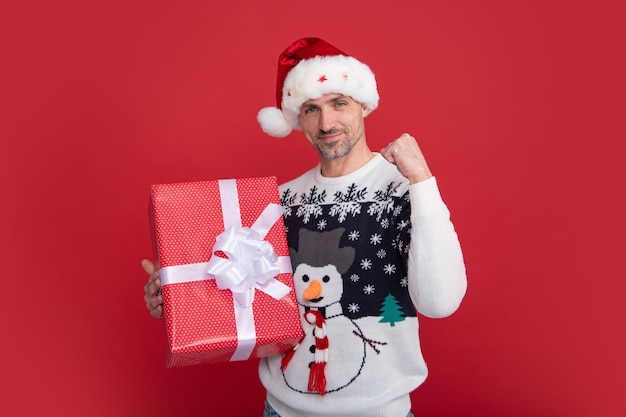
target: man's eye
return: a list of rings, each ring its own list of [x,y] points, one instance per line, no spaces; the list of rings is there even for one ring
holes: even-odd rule
[[[312,107],[308,107],[308,108],[303,109],[303,114],[309,114],[315,112],[316,109]]]
[[[337,101],[336,103],[336,107],[342,107],[347,105],[347,102],[341,101]]]

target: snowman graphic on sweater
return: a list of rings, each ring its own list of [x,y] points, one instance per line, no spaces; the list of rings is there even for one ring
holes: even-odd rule
[[[360,319],[352,319],[344,315],[341,300],[344,289],[343,276],[355,260],[355,248],[347,246],[340,247],[339,242],[346,229],[338,228],[330,231],[318,232],[305,229],[298,230],[298,250],[290,249],[296,294],[302,316],[302,323],[305,334],[298,344],[283,357],[281,369],[286,383],[292,390],[302,393],[315,393],[323,395],[346,388],[360,376],[367,365],[368,348],[378,354],[384,348],[385,342],[368,339],[359,324]]]

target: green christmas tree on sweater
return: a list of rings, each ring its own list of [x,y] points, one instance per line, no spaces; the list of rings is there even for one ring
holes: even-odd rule
[[[384,323],[390,323],[390,326],[395,326],[395,323],[405,320],[405,317],[399,304],[396,298],[390,293],[385,298],[383,302],[380,310],[382,318],[378,321]]]

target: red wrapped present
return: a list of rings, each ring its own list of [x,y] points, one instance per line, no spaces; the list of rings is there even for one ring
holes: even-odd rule
[[[249,359],[284,353],[296,345],[303,333],[294,288],[285,230],[275,177],[250,178],[153,185],[151,190],[150,213],[156,257],[160,264],[165,323],[170,353],[167,363],[168,367]]]

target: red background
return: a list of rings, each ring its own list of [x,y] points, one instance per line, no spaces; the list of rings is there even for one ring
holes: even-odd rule
[[[284,182],[315,163],[316,157],[297,132],[282,140],[265,136],[255,122],[257,110],[274,102],[276,57],[288,43],[302,36],[320,36],[369,64],[376,73],[382,98],[379,109],[366,120],[369,144],[376,150],[405,131],[417,136],[449,206],[464,249],[470,287],[460,311],[446,320],[422,320],[423,349],[432,375],[412,396],[418,416],[626,416],[624,317],[624,250],[623,157],[617,145],[624,140],[624,51],[621,13],[608,2],[398,1],[293,2],[289,1],[59,1],[53,2],[4,2],[0,9],[0,147],[1,305],[2,415],[137,416],[261,415],[264,394],[256,376],[256,361],[165,370],[162,322],[149,316],[142,300],[146,277],[138,262],[151,254],[147,208],[149,187],[152,183],[272,175]]]

